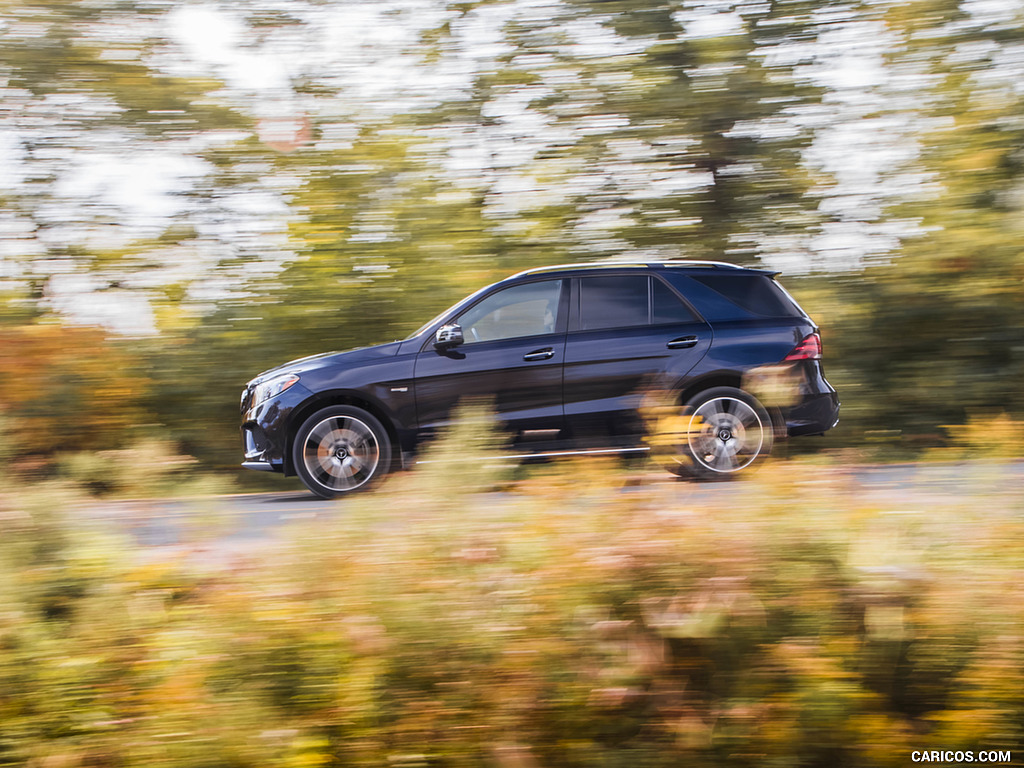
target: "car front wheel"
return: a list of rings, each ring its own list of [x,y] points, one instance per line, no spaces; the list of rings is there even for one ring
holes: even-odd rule
[[[749,469],[770,453],[773,442],[773,423],[765,408],[749,393],[730,387],[717,387],[699,393],[688,402],[684,411],[684,427],[677,453],[667,467],[677,475],[709,480],[723,480]]]
[[[389,470],[391,463],[391,443],[386,429],[372,414],[353,406],[331,406],[315,413],[303,422],[297,432],[292,448],[294,466],[299,477],[309,490],[323,498],[336,498],[370,486]]]

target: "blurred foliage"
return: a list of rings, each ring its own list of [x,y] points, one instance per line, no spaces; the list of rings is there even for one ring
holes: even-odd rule
[[[18,0],[0,6],[0,157],[9,168],[0,183],[0,396],[16,460],[84,450],[118,450],[151,435],[219,470],[238,464],[237,396],[257,372],[298,356],[399,339],[472,290],[526,267],[599,258],[713,258],[787,268],[786,284],[822,327],[826,368],[844,403],[841,426],[816,446],[882,448],[896,457],[950,442],[946,426],[988,416],[1024,417],[1020,214],[1024,195],[1019,7],[946,0],[903,3],[713,2],[693,0],[533,3],[436,2],[409,14],[385,3],[332,6],[300,0],[280,8],[259,0],[230,0],[180,8],[152,2]],[[379,54],[423,78],[393,77],[383,91],[372,70]],[[350,24],[370,37],[354,58],[330,41]],[[877,140],[888,163],[855,155],[874,146],[863,137],[886,125],[893,130]],[[863,143],[827,149],[836,132]],[[279,76],[257,86],[245,67]],[[862,64],[867,73],[860,85],[843,84]],[[122,336],[74,326],[106,323]]]
[[[142,405],[150,381],[138,356],[110,339],[100,329],[71,327],[50,323],[31,323],[0,328],[0,362],[6,374],[0,378],[0,412],[5,413],[7,437],[22,455],[47,454],[59,451],[95,450],[122,442],[150,419]]]
[[[833,301],[844,321],[830,324],[827,311],[820,321],[832,338],[827,352],[830,372],[842,371],[834,385],[845,386],[842,399],[854,407],[843,410],[861,430],[900,430],[910,444],[933,445],[942,441],[944,424],[963,422],[972,413],[1024,415],[1024,398],[1014,383],[1024,374],[1024,351],[1018,341],[1024,328],[1024,275],[1017,276],[1021,266],[1009,258],[1001,264],[993,258],[978,258],[953,269],[943,269],[935,258],[914,273],[915,259],[908,256],[896,267],[874,267],[854,280],[841,281]]]
[[[138,499],[161,498],[230,492],[233,488],[230,476],[213,475],[203,468],[197,466],[198,461],[193,457],[176,453],[173,444],[168,440],[150,437],[138,439],[121,449],[60,453],[55,463],[56,475],[94,495]]]
[[[1013,420],[1007,414],[1003,413],[996,416],[971,416],[965,424],[946,426],[951,438],[952,445],[937,452],[942,456],[970,460],[974,459],[1001,460],[1017,459],[1024,454],[1024,422]]]
[[[866,495],[841,471],[765,471],[719,502],[690,503],[683,484],[629,485],[613,462],[589,460],[543,467],[502,494],[491,489],[509,481],[504,471],[467,456],[470,442],[484,456],[492,439],[478,426],[464,424],[433,454],[441,459],[454,450],[475,474],[470,488],[452,480],[451,463],[443,460],[394,477],[376,493],[346,500],[338,515],[297,523],[286,537],[239,557],[204,548],[146,552],[94,529],[73,510],[66,491],[4,485],[0,507],[0,765],[299,766],[331,765],[518,766],[901,766],[912,750],[935,744],[958,749],[1024,749],[1021,625],[1020,564],[1024,551],[1020,498],[990,475],[961,500],[946,498],[918,515]]]
[[[950,2],[921,2],[893,7],[888,21],[910,41],[905,49],[892,53],[895,65],[927,74],[930,85],[919,102],[921,155],[916,168],[931,177],[932,190],[908,193],[892,213],[920,222],[918,235],[905,239],[896,258],[852,273],[810,278],[806,300],[799,282],[788,283],[823,327],[827,369],[844,402],[842,418],[853,429],[848,444],[866,434],[883,435],[894,448],[906,450],[942,444],[948,434],[943,425],[963,423],[970,417],[983,421],[1006,413],[1019,420],[1024,413],[1024,393],[1016,384],[1024,374],[1024,262],[1022,258],[1020,217],[1024,172],[1020,115],[1024,103],[1006,63],[1007,46],[1020,35],[1019,8],[1015,26]],[[1020,448],[1013,442],[992,450],[1006,452]],[[991,434],[993,443],[1005,436],[999,429]]]

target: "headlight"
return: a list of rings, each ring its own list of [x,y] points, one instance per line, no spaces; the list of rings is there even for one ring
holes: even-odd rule
[[[300,380],[297,374],[291,373],[277,376],[259,384],[254,391],[252,402],[254,407],[268,400],[281,394]]]

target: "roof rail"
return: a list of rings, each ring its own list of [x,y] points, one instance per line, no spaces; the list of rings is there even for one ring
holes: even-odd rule
[[[692,266],[735,269],[743,269],[745,268],[735,264],[725,262],[705,260],[690,260],[681,258],[679,259],[669,259],[659,263],[668,266]]]
[[[610,268],[633,267],[644,267],[648,266],[650,262],[644,261],[605,261],[601,262],[593,262],[553,265],[528,269],[511,276],[509,279],[522,276],[554,271],[574,269],[591,269]]]
[[[736,269],[744,269],[737,265],[724,262],[680,259],[670,259],[668,260],[642,260],[604,261],[553,265],[528,269],[512,275],[509,279],[548,272],[575,269],[597,269],[631,267],[646,267],[655,266],[719,268]]]

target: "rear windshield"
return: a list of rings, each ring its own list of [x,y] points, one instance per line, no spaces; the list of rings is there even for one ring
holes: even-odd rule
[[[686,296],[709,321],[739,319],[750,317],[803,317],[804,313],[781,287],[769,275],[749,274],[711,274],[687,275],[676,273],[666,273],[668,280]]]

